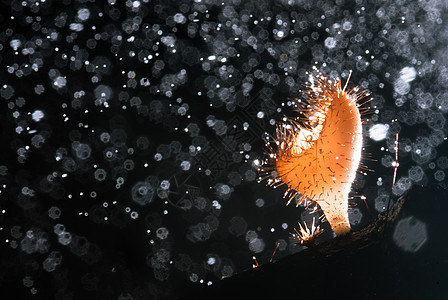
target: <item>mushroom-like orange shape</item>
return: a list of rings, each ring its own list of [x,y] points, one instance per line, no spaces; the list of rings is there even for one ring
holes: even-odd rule
[[[319,73],[310,77],[309,89],[304,93],[306,102],[305,113],[307,126],[298,126],[293,119],[278,126],[276,140],[278,151],[271,156],[275,159],[275,168],[278,176],[275,180],[271,180],[272,185],[281,182],[288,186],[287,194],[291,195],[288,205],[292,198],[298,194],[303,194],[302,199],[308,198],[316,202],[320,207],[334,232],[338,235],[343,235],[351,231],[348,216],[348,196],[357,171],[361,156],[362,144],[362,125],[360,112],[356,102],[365,96],[364,92],[358,93],[358,89],[346,90],[346,87],[341,88],[341,80],[331,81]]]

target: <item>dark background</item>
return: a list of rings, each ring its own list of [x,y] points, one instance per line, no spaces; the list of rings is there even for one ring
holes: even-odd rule
[[[208,285],[220,287],[222,277],[235,286],[260,287],[258,297],[268,296],[262,287],[271,285],[273,294],[285,295],[297,288],[299,295],[323,297],[333,289],[347,296],[366,298],[441,298],[447,292],[446,241],[443,221],[446,203],[448,81],[446,7],[445,1],[116,1],[46,1],[2,1],[0,12],[0,133],[3,141],[0,146],[0,277],[2,298],[73,299],[133,299],[172,298],[195,294]],[[285,206],[284,187],[275,190],[257,182],[256,160],[265,160],[264,137],[274,132],[276,122],[292,113],[287,97],[298,97],[314,64],[328,77],[347,77],[349,70],[353,71],[349,87],[359,86],[372,92],[371,113],[365,116],[363,162],[369,170],[358,176],[353,188],[350,215],[353,230],[360,230],[405,192],[409,194],[401,219],[418,225],[397,233],[397,224],[391,224],[379,246],[333,258],[314,257],[315,266],[299,259],[303,249],[291,235],[298,222],[309,222],[316,214],[303,207]],[[399,133],[399,165],[396,185],[392,187],[395,133]],[[386,136],[378,141],[371,139],[370,127],[376,124],[389,125]],[[322,243],[334,238],[328,223],[321,223],[324,232],[317,242]],[[231,277],[252,267],[254,255],[264,268]],[[327,271],[346,281],[346,286],[337,285]]]

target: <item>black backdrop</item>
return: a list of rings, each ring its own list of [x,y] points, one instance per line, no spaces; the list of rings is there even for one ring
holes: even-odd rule
[[[393,1],[47,1],[2,1],[0,43],[0,132],[2,137],[0,162],[1,292],[5,298],[77,299],[82,298],[127,299],[170,298],[196,294],[206,286],[217,287],[211,292],[221,294],[221,278],[231,277],[223,290],[235,291],[235,287],[259,287],[258,296],[267,296],[265,285],[274,294],[284,295],[297,289],[297,295],[324,297],[326,285],[350,297],[437,298],[446,293],[446,245],[442,223],[446,204],[447,135],[446,114],[448,110],[446,40],[446,4],[442,1],[400,3]],[[347,78],[349,69],[353,71],[350,87],[357,85],[372,92],[371,114],[366,116],[363,161],[370,170],[358,176],[353,188],[351,221],[354,231],[362,229],[399,196],[410,191],[402,218],[419,225],[393,237],[395,223],[382,242],[383,246],[330,262],[333,276],[352,274],[360,275],[346,278],[346,286],[335,285],[330,276],[318,277],[326,272],[326,259],[316,257],[318,263],[301,268],[300,251],[291,235],[297,222],[308,222],[312,216],[304,207],[286,207],[282,188],[275,190],[257,182],[256,161],[266,158],[263,138],[274,131],[276,121],[289,114],[288,97],[297,97],[313,64],[328,76]],[[400,134],[398,182],[391,188],[395,132]],[[377,123],[389,130],[376,142],[369,128]],[[253,256],[267,268],[253,271],[248,275],[231,276],[252,268]],[[318,244],[334,237],[327,223],[322,224],[325,231]],[[283,265],[270,265],[269,261],[283,261]],[[314,268],[309,279],[306,268]]]

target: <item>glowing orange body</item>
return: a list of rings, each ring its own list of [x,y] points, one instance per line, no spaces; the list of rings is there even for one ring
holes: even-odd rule
[[[330,103],[326,109],[325,118],[318,136],[311,141],[293,141],[294,146],[304,144],[305,146],[298,150],[289,149],[290,155],[279,155],[276,159],[276,168],[280,178],[291,189],[317,202],[323,211],[333,230],[338,236],[350,232],[350,226],[348,218],[348,196],[360,161],[362,146],[362,126],[360,113],[356,105],[357,97],[340,89],[340,81],[326,96]],[[296,135],[295,139],[303,139],[303,135]]]

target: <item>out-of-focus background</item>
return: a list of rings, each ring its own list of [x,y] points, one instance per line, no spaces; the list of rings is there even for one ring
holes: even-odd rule
[[[443,200],[446,196],[448,160],[447,132],[448,90],[448,9],[446,1],[267,1],[219,0],[171,1],[3,0],[0,5],[0,205],[0,293],[20,299],[88,299],[159,299],[179,297],[251,268],[253,263],[265,264],[303,250],[291,236],[298,222],[308,223],[322,215],[304,207],[285,206],[284,188],[272,189],[258,182],[257,165],[265,156],[264,137],[273,133],[277,122],[291,111],[290,98],[299,97],[313,65],[328,77],[346,80],[351,69],[353,73],[348,87],[358,86],[371,92],[371,113],[365,116],[363,162],[369,170],[361,170],[354,185],[349,214],[353,231],[365,227],[402,195],[417,188],[424,197],[410,198],[409,207],[384,241],[405,263],[389,267],[399,269],[404,265],[425,277],[423,294],[439,297],[447,283],[443,236]],[[397,180],[392,187],[395,133],[399,135]],[[334,238],[328,223],[319,223],[324,230],[317,243]],[[371,284],[380,286],[383,279],[375,278]],[[431,267],[422,267],[428,259]]]

